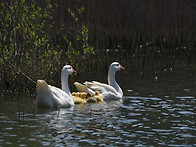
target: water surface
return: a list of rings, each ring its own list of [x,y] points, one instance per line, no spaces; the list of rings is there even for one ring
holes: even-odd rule
[[[24,96],[14,96],[17,101],[8,101],[10,96],[1,97],[0,110],[0,146],[7,146],[5,145],[16,146],[146,146],[196,146],[196,121],[195,117],[196,101],[196,78],[193,72],[172,71],[168,73],[150,76],[149,77],[143,76],[132,76],[127,73],[118,74],[117,79],[124,91],[125,95],[121,101],[106,102],[99,104],[78,105],[67,109],[37,109],[34,104],[35,97]]]

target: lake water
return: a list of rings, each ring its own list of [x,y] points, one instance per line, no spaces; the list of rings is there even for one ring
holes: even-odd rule
[[[0,146],[85,146],[168,146],[196,146],[196,73],[188,70],[178,71],[171,70],[165,72],[153,75],[132,75],[127,72],[117,74],[117,79],[123,89],[125,95],[121,101],[117,101],[105,102],[101,104],[90,104],[82,106],[78,105],[71,108],[54,110],[52,109],[37,109],[34,104],[35,96],[14,96],[15,101],[8,100],[12,96],[2,96],[0,106]]]

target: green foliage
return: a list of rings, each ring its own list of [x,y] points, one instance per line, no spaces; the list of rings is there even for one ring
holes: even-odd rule
[[[68,11],[72,17],[73,17],[75,21],[78,21],[78,17],[76,17],[75,13],[70,10],[72,9],[68,9]]]
[[[66,41],[68,45],[68,49],[66,53],[67,57],[68,57],[69,61],[77,70],[84,71],[86,67],[85,64],[85,63],[90,55],[94,54],[94,48],[91,46],[90,46],[88,42],[89,42],[88,37],[89,31],[88,27],[84,24],[81,24],[79,28],[80,29],[75,30],[75,36],[71,36],[75,39],[68,39],[68,38],[65,34],[64,39]],[[78,21],[78,18],[74,12],[69,9],[68,10],[68,11],[72,17],[75,21]],[[84,7],[82,7],[78,9],[79,14],[83,13],[84,9]],[[73,44],[78,44],[74,46],[73,45]]]
[[[81,13],[85,12],[84,11],[84,6],[80,6],[82,7],[78,8],[78,12]]]
[[[24,0],[20,0],[22,1],[10,1],[9,6],[7,3],[3,4],[1,3],[2,7],[4,7],[5,12],[1,12],[3,21],[2,19],[1,24],[2,28],[1,33],[2,31],[2,44],[1,48],[6,49],[8,50],[2,50],[5,59],[13,59],[13,53],[15,58],[18,56],[25,56],[26,60],[32,60],[27,58],[26,57],[33,58],[33,55],[37,54],[37,51],[44,47],[44,48],[49,49],[49,39],[45,31],[44,31],[46,24],[46,19],[50,19],[50,15],[49,12],[45,9],[43,9],[34,3],[26,4],[28,3]],[[31,55],[26,56],[25,55],[25,54],[29,54]]]
[[[22,71],[28,75],[30,75],[32,79],[36,80],[36,79],[46,77],[46,70],[54,64],[51,64],[51,59],[54,59],[55,63],[59,62],[60,57],[54,57],[57,55],[57,51],[51,48],[50,41],[50,37],[47,31],[51,29],[49,23],[52,19],[51,11],[52,13],[52,6],[49,0],[45,0],[44,7],[35,2],[29,2],[25,0],[21,0],[17,1],[13,0],[8,1],[10,2],[0,2],[0,13],[1,17],[0,24],[1,31],[0,32],[0,49],[1,59],[0,63],[1,67],[5,68],[12,71],[16,70],[17,71]],[[17,77],[18,72],[10,72],[6,80],[12,84],[14,80],[22,80]],[[12,68],[9,64],[13,64]],[[12,78],[12,82],[8,81]],[[13,69],[13,65],[16,69]]]
[[[18,74],[22,71],[24,76],[25,75],[29,77],[35,81],[38,79],[47,79],[50,75],[50,79],[55,78],[59,75],[62,67],[65,63],[65,59],[78,70],[85,70],[85,62],[90,55],[94,53],[93,48],[88,43],[88,35],[89,31],[87,26],[80,22],[80,17],[84,11],[84,7],[82,6],[74,11],[70,9],[67,10],[73,21],[73,26],[65,26],[66,24],[63,22],[58,22],[60,26],[56,27],[57,22],[54,21],[53,14],[56,12],[54,7],[58,7],[56,4],[54,5],[51,4],[50,0],[45,0],[41,2],[33,1],[22,0],[16,1],[14,0],[4,1],[0,3],[0,57],[0,70],[2,74],[5,73],[7,77],[4,82],[8,82],[10,86],[14,89],[20,87],[17,84],[25,86],[25,82],[19,83],[27,78]],[[33,84],[27,80],[27,85]],[[74,24],[77,26],[72,29]],[[60,83],[60,77],[57,82]],[[55,82],[50,84],[56,84]]]

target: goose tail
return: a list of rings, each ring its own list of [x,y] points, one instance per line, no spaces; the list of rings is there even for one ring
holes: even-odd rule
[[[53,106],[51,96],[52,96],[52,92],[48,84],[43,80],[37,80],[36,89],[37,93],[37,97],[36,104],[39,106],[44,106],[49,107]]]

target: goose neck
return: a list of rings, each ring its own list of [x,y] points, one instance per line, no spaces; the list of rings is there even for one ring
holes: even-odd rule
[[[116,83],[117,85],[115,78],[115,72],[110,69],[108,73],[108,84],[114,87],[115,89]]]
[[[109,68],[108,77],[108,84],[116,89],[117,93],[122,97],[123,95],[123,91],[122,90],[116,81],[115,76],[116,72],[110,69]]]
[[[66,74],[63,74],[62,72],[61,77],[61,82],[62,90],[66,92],[70,97],[71,95],[71,93],[69,88],[68,77],[70,75]]]

